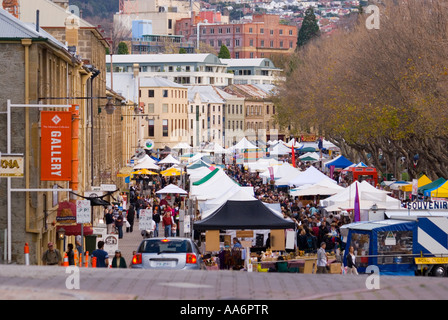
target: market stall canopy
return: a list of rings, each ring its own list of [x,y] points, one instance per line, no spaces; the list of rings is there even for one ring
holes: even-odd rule
[[[147,169],[142,169],[140,170],[139,170],[131,172],[131,174],[138,175],[136,174],[145,175],[157,175],[158,173],[151,171]]]
[[[283,164],[274,158],[263,158],[253,162],[249,162],[245,164],[251,172],[263,172],[267,170],[269,166],[275,166]]]
[[[170,184],[168,185],[162,189],[156,192],[156,194],[181,194],[185,195],[189,193],[188,192],[177,186],[173,184]]]
[[[447,181],[441,185],[437,188],[433,190],[430,191],[430,196],[433,198],[448,198],[448,181]]]
[[[219,154],[222,154],[229,153],[231,152],[223,148],[220,144],[216,143],[211,143],[201,150],[204,152]]]
[[[299,187],[299,186],[316,184],[324,179],[328,180],[336,184],[336,181],[332,179],[317,169],[313,166],[310,166],[310,167],[300,174],[293,178],[288,181],[289,186],[294,186]]]
[[[133,170],[133,168],[129,167],[124,167],[122,168],[121,168],[117,174],[117,177],[127,177],[131,175]]]
[[[446,191],[445,191],[448,185],[448,181],[444,179],[445,181],[436,186],[433,187],[425,190],[422,194],[426,197],[431,197],[433,192],[435,193],[433,194],[437,194],[437,195],[433,197],[442,198],[444,198],[440,196],[439,193],[442,194],[445,192],[446,194]],[[431,185],[431,183],[427,185],[422,188],[425,188],[430,185]],[[435,183],[437,181],[436,179]]]
[[[297,196],[303,196],[326,195],[334,195],[340,192],[346,188],[340,186],[333,182],[326,179],[324,179],[313,185],[305,185],[297,189],[290,190],[290,195],[294,197]]]
[[[202,212],[202,219],[206,218],[224,204],[227,200],[242,201],[251,201],[256,200],[254,191],[254,187],[241,187],[237,188],[231,188],[225,193],[221,196],[215,199],[208,200],[201,204],[200,205]]]
[[[150,156],[146,155],[145,155],[138,163],[134,165],[133,169],[135,170],[142,169],[159,170],[160,168]]]
[[[178,150],[180,149],[185,150],[189,150],[193,148],[188,144],[184,142],[181,142],[179,143],[171,149]]]
[[[379,209],[401,209],[401,200],[393,198],[389,196],[387,191],[377,189],[366,181],[360,182],[355,180],[352,184],[340,192],[330,197],[320,201],[320,205],[324,207],[328,211],[335,211],[353,209],[356,195],[356,185],[358,188],[358,193],[361,210],[370,210],[375,203]]]
[[[240,201],[228,200],[218,209],[205,219],[193,223],[193,229],[198,231],[213,230],[218,230],[222,229],[227,230],[254,229],[295,229],[295,222],[281,218],[264,205],[260,200],[255,199],[251,201]]]
[[[190,189],[190,195],[193,199],[195,197],[197,200],[204,201],[217,198],[230,191],[233,187],[236,191],[240,186],[233,180],[221,169],[215,169],[210,173],[206,176],[199,180],[191,184]]]
[[[240,151],[246,149],[255,149],[259,148],[257,146],[253,144],[244,137],[244,138],[235,145],[228,148],[227,150],[232,152],[236,151]]]
[[[320,155],[318,153],[314,152],[307,152],[299,157],[300,160],[305,161],[318,161],[320,159]],[[307,158],[311,158],[314,160],[304,160]]]
[[[269,151],[271,156],[274,155],[287,155],[292,152],[291,148],[289,148],[282,143],[279,143],[276,145]]]
[[[172,167],[166,170],[162,171],[161,170],[161,175],[164,176],[178,176],[182,174],[182,171],[178,168]]]
[[[344,170],[347,170],[352,167],[368,167],[367,165],[362,162],[358,162],[360,163],[349,165],[351,166],[347,166]]]
[[[421,194],[425,194],[423,193],[427,190],[432,190],[438,187],[446,182],[447,181],[443,178],[438,178],[438,179],[428,184],[422,186],[418,188],[418,193]]]
[[[336,168],[345,168],[353,164],[353,163],[343,156],[341,155],[339,155],[339,156],[325,163],[325,167],[329,169],[332,165],[333,166]]]
[[[419,188],[432,182],[426,175],[422,175],[418,180],[418,188]],[[399,187],[401,191],[407,192],[411,192],[412,190],[412,184],[408,185]]]
[[[294,138],[287,143],[281,143],[283,144],[287,147],[291,149],[293,145],[295,149],[296,148],[300,148],[302,146],[301,144],[297,142],[295,138]]]
[[[205,166],[202,166],[195,169],[188,169],[187,167],[187,174],[189,175],[189,179],[191,183],[193,183],[201,179],[217,168]]]
[[[180,161],[176,159],[170,154],[169,153],[166,157],[158,162],[159,166],[161,164],[180,164]]]
[[[301,174],[301,170],[300,172],[299,169],[293,167],[291,164],[287,163],[282,163],[282,164],[275,166],[271,167],[273,168],[273,174],[275,182],[275,185],[280,186],[288,186],[288,182],[292,179],[294,179]],[[260,176],[265,178],[270,179],[271,177],[269,169],[264,172],[260,174]]]

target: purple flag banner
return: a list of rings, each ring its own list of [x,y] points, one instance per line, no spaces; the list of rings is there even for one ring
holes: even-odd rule
[[[356,191],[354,203],[354,221],[356,222],[360,221],[360,201],[358,191],[358,183],[356,183]]]

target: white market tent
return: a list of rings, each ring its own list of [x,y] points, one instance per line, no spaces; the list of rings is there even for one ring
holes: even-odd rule
[[[205,148],[201,150],[204,152],[219,154],[230,153],[229,151],[223,148],[220,144],[216,143],[211,143]]]
[[[290,193],[291,196],[303,196],[326,195],[334,195],[340,192],[345,189],[345,188],[338,185],[326,179],[322,179],[322,180],[315,184],[311,185],[304,185],[296,189],[291,190]]]
[[[207,217],[221,206],[228,200],[241,201],[251,201],[256,200],[253,187],[241,187],[237,188],[232,188],[227,192],[221,196],[217,198],[206,201],[200,206],[203,211],[201,217],[203,219]]]
[[[347,209],[354,209],[354,204],[356,192],[356,186],[358,186],[358,194],[360,201],[360,206],[361,210],[368,210],[375,204],[381,209],[401,209],[401,201],[389,196],[389,192],[377,189],[366,181],[360,182],[356,181],[339,193],[335,194],[335,195],[320,201],[320,205],[324,207],[328,211],[337,211]]]
[[[159,170],[160,168],[157,164],[156,166],[155,160],[154,160],[147,155],[146,155],[132,168],[135,170],[143,169],[154,170]]]
[[[181,194],[185,195],[189,193],[188,192],[177,186],[173,184],[170,184],[168,185],[162,189],[156,192],[156,194]]]
[[[188,169],[187,167],[187,173],[189,176],[190,184],[199,180],[211,173],[213,171],[207,166],[202,166],[195,169]]]
[[[189,150],[193,148],[189,145],[190,144],[184,142],[181,142],[179,143],[175,146],[170,149],[180,149]]]
[[[167,156],[162,160],[157,163],[159,164],[180,164],[180,161],[176,159],[170,154],[167,155],[169,156]]]
[[[283,141],[283,143],[285,146],[291,148],[294,144],[294,148],[300,148],[301,146],[301,144],[296,141],[294,137],[293,139],[288,142],[289,143],[284,143]]]
[[[336,184],[336,181],[335,181],[317,169],[313,166],[311,166],[299,175],[293,178],[289,179],[288,183],[290,186],[294,186],[299,187],[305,185],[315,184],[325,179]]]
[[[244,137],[244,138],[235,145],[228,148],[227,150],[232,152],[236,151],[240,151],[246,149],[258,149],[258,147],[257,146],[253,144]]]
[[[291,147],[289,148],[282,143],[278,143],[269,151],[271,156],[274,155],[287,155],[292,152]]]
[[[246,164],[251,172],[262,172],[266,171],[268,167],[273,166],[281,165],[283,163],[281,162],[280,162],[274,158],[261,158],[263,159],[259,159],[255,162],[250,162]]]
[[[235,190],[240,187],[237,183],[233,180],[221,169],[215,169],[210,173],[199,180],[191,184],[190,191],[190,197],[195,198],[199,201],[204,201],[218,198],[219,197],[233,189]]]
[[[293,167],[291,164],[287,163],[282,163],[281,165],[273,166],[273,172],[275,183],[275,185],[280,186],[288,186],[288,184],[289,180],[293,179],[302,174],[300,170],[298,169]],[[259,177],[263,177],[269,179],[271,178],[269,170],[267,170],[259,175],[261,176]]]

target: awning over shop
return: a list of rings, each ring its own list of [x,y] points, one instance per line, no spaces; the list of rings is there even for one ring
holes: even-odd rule
[[[75,225],[61,225],[56,227],[57,231],[59,231],[62,229],[66,230],[65,231],[65,235],[68,236],[74,236],[81,235],[81,224],[77,224]],[[83,231],[84,236],[92,235],[93,234],[93,230],[91,226],[85,226],[84,224]]]

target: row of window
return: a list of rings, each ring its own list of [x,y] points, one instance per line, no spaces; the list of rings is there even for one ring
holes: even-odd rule
[[[179,90],[175,89],[170,90],[164,89],[162,91],[162,97],[165,98],[175,98],[186,99],[188,95],[187,91],[185,90]],[[147,97],[150,98],[154,98],[156,97],[155,92],[155,90],[151,89],[150,88],[147,92]],[[142,95],[142,90],[139,90],[139,96],[141,99]]]
[[[186,113],[186,104],[171,104],[171,111],[168,104],[162,104],[162,113]],[[253,105],[246,108],[246,116],[254,115],[259,116],[263,115],[262,112],[262,105],[254,106]],[[228,104],[227,107],[227,114],[243,114],[243,105],[233,105]],[[214,112],[221,112],[221,105],[207,105],[207,113]],[[155,113],[155,105],[152,103],[147,103],[149,114]],[[272,106],[272,114],[275,114],[275,106],[266,105],[266,114],[270,114]],[[190,104],[190,113],[193,114],[194,112],[194,106]],[[205,105],[202,105],[202,114],[206,113],[205,112]],[[217,122],[220,123],[220,115]],[[197,106],[197,107],[199,111],[199,106]]]
[[[174,132],[174,136],[178,135],[177,132],[185,132],[187,123],[187,120],[183,119],[171,119],[171,127]],[[243,121],[229,120],[227,129],[232,130],[244,130]],[[263,122],[247,122],[246,126],[248,130],[256,130],[263,129]],[[169,133],[169,120],[163,118],[162,123],[162,137],[168,137]],[[155,137],[155,120],[151,119],[148,122],[148,137]],[[194,129],[194,121],[192,118],[190,121],[190,129]],[[270,130],[269,121],[266,121],[266,130]],[[206,120],[202,119],[202,129],[205,129],[205,121]],[[213,128],[213,138],[214,140],[215,131]],[[275,129],[275,123],[273,123],[273,129]],[[219,130],[219,136],[221,131]]]
[[[187,124],[187,120],[185,119],[171,119],[171,127],[174,133],[174,137],[175,136],[179,135],[176,133],[180,132],[184,132],[186,130]],[[169,135],[169,120],[167,119],[163,119],[162,122],[162,136],[164,137],[168,137]],[[154,137],[155,135],[155,121],[154,119],[150,119],[149,121],[148,119],[148,136],[150,137]]]
[[[207,29],[209,34],[215,34],[215,30],[217,30],[218,34],[223,34],[224,28],[203,28],[202,30],[202,34],[207,34]],[[275,29],[269,29],[269,34],[273,36],[276,34]],[[294,30],[292,29],[288,29],[290,30],[287,30],[288,35],[293,36],[294,34]],[[286,34],[283,29],[278,29],[278,35],[282,35]],[[241,33],[241,27],[235,27],[235,33]],[[254,34],[254,28],[250,27],[248,30],[249,35],[250,34]],[[225,29],[227,34],[231,34],[231,28],[228,27]],[[265,29],[260,27],[259,32],[261,34],[265,34]],[[197,28],[193,28],[193,34],[197,35]],[[186,36],[187,34],[188,36],[188,30],[184,30]],[[179,31],[179,34],[182,35],[182,31]]]

